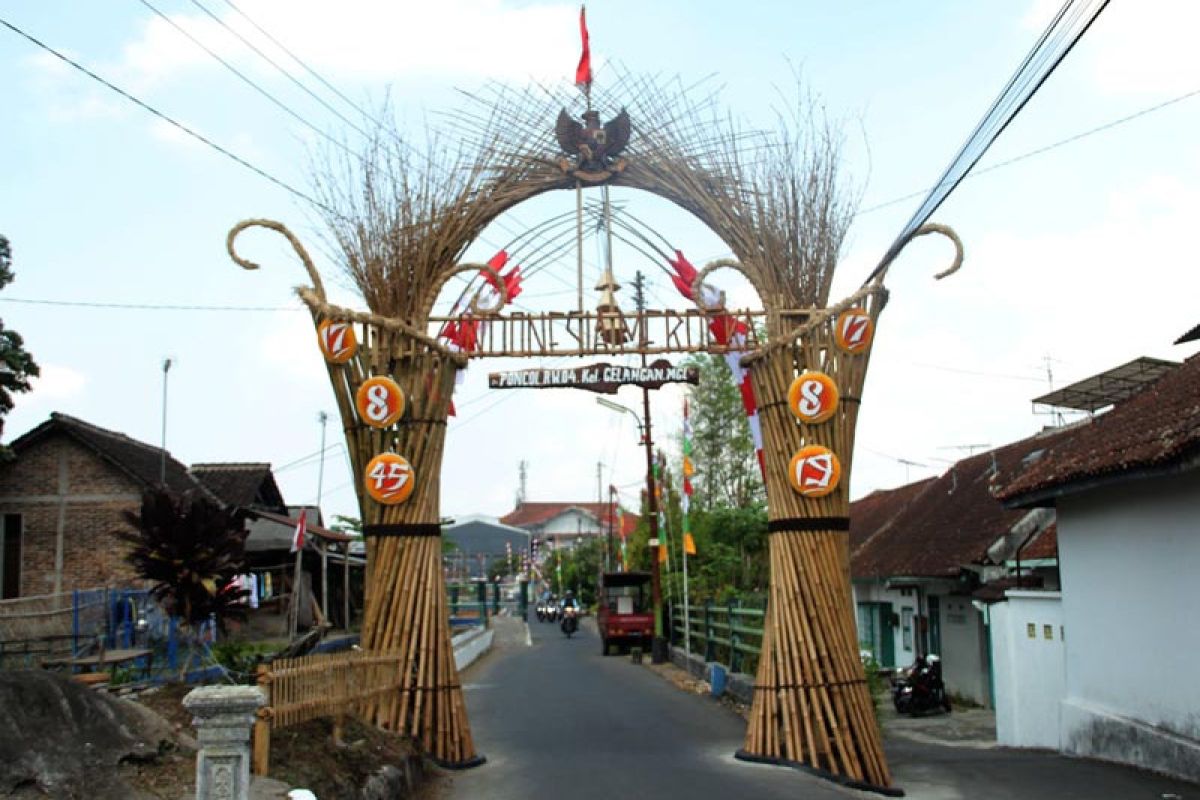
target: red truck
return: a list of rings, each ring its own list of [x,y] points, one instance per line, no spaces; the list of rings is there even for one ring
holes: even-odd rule
[[[651,575],[646,572],[602,572],[598,596],[597,624],[602,642],[602,653],[607,656],[611,644],[615,644],[622,647],[637,644],[648,652],[654,637],[654,621],[650,589]]]

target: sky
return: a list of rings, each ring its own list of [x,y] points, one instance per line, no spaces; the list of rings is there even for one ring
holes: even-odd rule
[[[6,442],[60,411],[157,445],[163,420],[163,360],[169,358],[166,447],[182,462],[269,461],[289,503],[321,502],[326,515],[357,515],[353,482],[337,422],[329,423],[322,471],[320,411],[337,412],[307,314],[291,290],[305,278],[285,244],[265,233],[248,236],[244,249],[263,269],[245,273],[224,255],[225,232],[240,219],[263,216],[285,222],[310,246],[335,303],[364,308],[337,268],[318,217],[307,204],[0,27],[2,101],[0,231],[12,241],[16,280],[0,294],[0,318],[23,335],[43,374],[5,421]],[[1113,2],[979,166],[933,218],[956,228],[967,249],[962,271],[940,282],[931,277],[948,263],[950,247],[930,236],[910,246],[889,272],[891,299],[880,321],[860,414],[851,497],[942,472],[957,458],[1033,434],[1055,419],[1033,411],[1032,397],[1142,355],[1181,360],[1197,348],[1170,344],[1196,323],[1200,287],[1192,232],[1200,212],[1200,110],[1199,7],[1183,0]],[[859,204],[830,297],[842,298],[861,283],[1036,39],[1059,4],[1013,0],[829,3],[598,0],[587,7],[598,86],[620,69],[703,82],[737,120],[768,126],[799,73],[842,133],[846,190]],[[295,79],[352,122],[360,116],[247,25],[226,0],[152,0],[152,4],[276,100],[245,83],[138,0],[85,3],[12,0],[0,17],[287,184],[307,193],[331,139],[356,148],[362,139],[343,119],[296,86]],[[578,56],[578,5],[551,2],[236,0],[236,6],[346,96],[374,115],[387,104],[404,130],[435,128],[486,84],[570,83]],[[488,371],[573,363],[501,360],[474,362],[457,394],[441,478],[443,515],[503,514],[513,507],[519,461],[528,461],[528,500],[592,500],[600,484],[618,486],[633,509],[645,467],[633,418],[598,407],[592,394],[572,390],[488,391]],[[727,254],[723,245],[684,212],[640,193],[613,193],[698,262]],[[572,196],[546,196],[499,219],[467,256],[482,259],[526,226],[571,208]],[[527,307],[569,309],[574,261],[572,255],[525,283]],[[650,303],[686,307],[654,265],[618,250],[616,272],[626,306],[634,270],[651,274]],[[673,386],[653,394],[653,419],[668,450],[679,425],[682,391]],[[289,80],[203,13],[205,7],[287,68]],[[715,278],[738,304],[756,302],[744,284],[724,271]],[[634,406],[640,393],[625,388],[616,400]],[[585,247],[591,278],[599,256]]]

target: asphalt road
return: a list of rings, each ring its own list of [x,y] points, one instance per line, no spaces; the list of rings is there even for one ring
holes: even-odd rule
[[[485,766],[446,775],[438,797],[498,800],[623,800],[627,798],[686,798],[690,800],[730,800],[734,798],[841,800],[856,795],[792,769],[739,762],[732,757],[744,739],[745,723],[739,716],[713,701],[688,695],[648,669],[632,664],[628,656],[601,657],[599,639],[589,621],[571,640],[564,637],[555,624],[530,622],[532,646],[526,646],[520,620],[500,620],[495,649],[464,674],[465,695],[478,751],[488,758]]]
[[[466,701],[478,750],[489,759],[482,767],[461,772],[445,772],[430,793],[439,800],[624,800],[634,798],[839,800],[877,798],[881,795],[854,791],[790,768],[743,763],[732,758],[744,738],[745,722],[732,711],[706,697],[689,694],[647,668],[632,664],[627,656],[601,657],[599,640],[589,619],[574,638],[567,640],[555,624],[530,622],[530,645],[521,620],[499,618],[493,650],[463,674]],[[885,725],[885,747],[896,783],[914,800],[1200,800],[1200,787],[1114,764],[1065,757],[1052,752],[1002,749],[962,728],[963,718],[934,717]]]

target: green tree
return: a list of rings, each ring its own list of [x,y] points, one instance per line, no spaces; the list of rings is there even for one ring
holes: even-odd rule
[[[734,384],[731,372],[723,357],[716,355],[694,355],[684,363],[700,367],[700,383],[689,390],[690,417],[693,429],[693,461],[697,470],[692,479],[695,492],[692,498],[692,507],[699,510],[724,506],[739,508],[765,502],[765,493],[750,431],[743,407],[739,388]]]
[[[32,388],[29,379],[40,375],[40,369],[29,352],[25,350],[23,338],[15,331],[6,328],[0,319],[0,434],[3,433],[4,418],[14,407],[13,393],[27,392]],[[15,276],[12,270],[11,246],[8,239],[0,234],[0,290],[11,283]],[[1,448],[0,455],[9,456],[7,448]]]

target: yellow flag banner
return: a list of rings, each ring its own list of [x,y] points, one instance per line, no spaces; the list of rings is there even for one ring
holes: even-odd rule
[[[660,564],[665,564],[668,560],[668,550],[665,544],[658,547],[658,559]]]
[[[686,454],[683,458],[683,474],[688,477],[692,477],[695,472],[694,464],[690,458]]]
[[[684,552],[688,555],[696,555],[696,549],[693,537],[689,532],[684,535]]]

